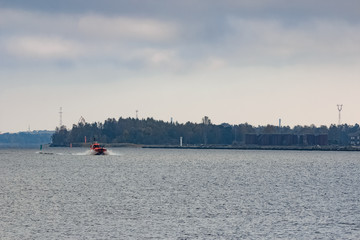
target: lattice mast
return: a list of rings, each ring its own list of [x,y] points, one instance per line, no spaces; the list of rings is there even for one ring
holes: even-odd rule
[[[62,115],[63,111],[62,113],[62,107],[60,107],[59,116],[59,125],[60,129],[63,124],[62,121]]]
[[[342,104],[338,104],[337,107],[339,113],[338,120],[338,125],[341,125],[341,113],[343,105]]]

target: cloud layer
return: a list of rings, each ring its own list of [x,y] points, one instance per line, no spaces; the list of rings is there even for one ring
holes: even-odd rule
[[[300,118],[294,106],[305,111],[309,102],[303,100],[304,92],[311,92],[319,97],[310,99],[315,102],[319,99],[335,106],[338,101],[344,101],[344,106],[356,107],[343,86],[360,87],[358,81],[360,65],[360,2],[353,0],[343,2],[335,1],[291,1],[279,0],[261,1],[235,0],[215,1],[122,1],[108,0],[102,1],[88,0],[50,2],[43,0],[36,0],[29,2],[4,0],[0,6],[0,81],[7,91],[13,94],[22,93],[21,97],[33,99],[21,90],[31,86],[36,89],[45,88],[49,91],[53,89],[81,89],[84,83],[95,86],[90,90],[95,92],[100,83],[114,89],[128,89],[120,98],[116,92],[107,93],[106,101],[126,101],[122,97],[133,98],[134,93],[138,98],[124,108],[123,112],[105,112],[96,120],[100,121],[107,117],[129,114],[139,107],[150,116],[169,119],[169,112],[178,112],[178,119],[195,121],[205,115],[212,115],[220,121],[239,122],[244,121],[260,123],[286,115],[291,124],[331,123],[330,119],[333,113],[331,108],[316,118],[297,122]],[[68,98],[58,97],[52,104],[71,106],[71,102],[79,102],[78,98],[89,99],[87,91]],[[183,109],[181,104],[166,105],[161,97],[180,99],[193,109]],[[235,110],[240,104],[243,111],[232,114],[224,111],[224,104]],[[268,112],[269,107],[259,103],[267,103],[279,106],[279,111]],[[6,117],[2,124],[7,127],[17,115]],[[348,121],[355,122],[359,115],[354,111]],[[85,102],[77,106],[89,115],[91,110],[83,106]],[[71,122],[78,118],[80,109],[75,110]],[[21,109],[21,100],[13,103]],[[294,100],[283,101],[282,95]],[[252,104],[243,104],[250,99]],[[45,108],[55,108],[47,104]],[[274,97],[270,92],[278,93]]]
[[[153,66],[159,63],[167,63],[178,71],[180,66],[187,70],[192,65],[199,66],[210,59],[217,59],[223,63],[240,64],[296,64],[308,61],[324,62],[341,59],[345,61],[355,61],[359,54],[360,26],[358,22],[335,18],[331,19],[310,18],[289,26],[287,18],[238,16],[228,9],[228,13],[209,21],[199,16],[196,21],[190,23],[189,20],[154,15],[150,17],[128,16],[119,14],[109,16],[100,14],[80,13],[73,14],[67,13],[53,13],[39,12],[17,9],[0,9],[0,25],[3,33],[0,37],[2,44],[1,53],[10,58],[23,58],[23,62],[42,59],[47,62],[52,60],[77,61],[89,61],[100,58],[112,62],[119,62],[120,66],[142,67]],[[244,7],[262,10],[260,3],[255,4],[244,1],[240,5],[230,1],[229,6]]]

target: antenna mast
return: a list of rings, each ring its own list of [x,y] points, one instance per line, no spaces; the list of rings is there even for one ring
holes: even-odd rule
[[[81,116],[78,122],[78,125],[82,124],[83,125],[87,124],[86,123],[86,122],[83,116]]]
[[[63,124],[62,123],[62,115],[63,111],[62,113],[62,107],[60,107],[59,117],[60,117],[59,121],[60,127],[59,125],[60,129]]]
[[[338,104],[337,107],[337,108],[339,112],[338,124],[340,127],[341,123],[341,113],[343,105],[342,104]]]

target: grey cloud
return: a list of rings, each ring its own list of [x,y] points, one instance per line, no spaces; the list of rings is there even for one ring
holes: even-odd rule
[[[96,12],[100,14],[111,15],[157,16],[163,18],[176,18],[189,19],[214,18],[223,16],[228,14],[237,15],[244,17],[274,17],[285,18],[289,20],[296,18],[307,18],[318,17],[322,18],[326,17],[359,20],[360,2],[356,0],[338,1],[340,0],[321,0],[317,1],[309,0],[296,1],[278,0],[225,0],[221,1],[213,0],[200,0],[196,1],[188,0],[179,1],[159,0],[133,0],[129,1],[107,0],[100,1],[94,0],[68,0],[58,1],[36,0],[29,1],[9,0],[2,0],[0,7],[7,8],[28,9],[45,12],[80,13]]]
[[[189,71],[208,62],[222,67],[223,63],[236,65],[243,64],[294,64],[311,59],[315,61],[328,61],[331,57],[348,58],[359,56],[359,49],[356,44],[359,39],[359,24],[355,15],[359,10],[357,1],[351,0],[341,4],[337,1],[295,1],[290,2],[282,0],[238,1],[233,0],[215,1],[110,1],[70,1],[52,2],[36,0],[29,3],[25,1],[3,1],[1,6],[9,8],[0,10],[0,26],[3,30],[0,40],[4,43],[1,51],[10,57],[23,57],[20,62],[26,64],[27,59],[36,58],[39,64],[48,64],[60,62],[77,62],[77,64],[108,64],[124,68],[138,69],[151,68],[157,69],[166,66],[163,71],[185,69]],[[3,60],[0,67],[6,65]],[[349,22],[350,18],[357,20]]]
[[[78,26],[80,32],[90,36],[91,37],[107,39],[123,40],[125,39],[155,42],[160,41],[162,42],[167,40],[171,40],[177,37],[177,31],[176,26],[170,23],[163,22],[152,19],[147,19],[123,17],[112,17],[112,18],[96,15],[87,15],[89,16],[84,16],[79,19]]]

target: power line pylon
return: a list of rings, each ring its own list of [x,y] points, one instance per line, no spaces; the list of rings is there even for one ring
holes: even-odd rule
[[[63,124],[62,121],[62,115],[63,111],[62,113],[62,107],[60,107],[59,116],[60,117],[59,121],[60,127],[59,125],[60,129]]]
[[[339,113],[338,122],[339,127],[341,124],[341,113],[343,105],[342,104],[338,104],[337,107]]]

